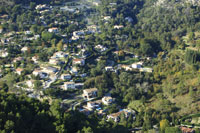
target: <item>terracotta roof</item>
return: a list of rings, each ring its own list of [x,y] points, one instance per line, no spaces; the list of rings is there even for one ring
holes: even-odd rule
[[[19,68],[18,68],[15,70],[20,72],[24,70],[25,69]]]
[[[181,130],[185,133],[193,133],[195,131],[193,129],[185,127],[180,127]]]

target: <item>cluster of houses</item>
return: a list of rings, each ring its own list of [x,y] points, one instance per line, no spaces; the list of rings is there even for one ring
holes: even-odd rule
[[[88,115],[89,114],[95,111],[100,115],[106,115],[107,109],[103,109],[103,106],[108,106],[114,103],[115,101],[115,99],[110,96],[105,96],[101,98],[103,99],[97,100],[96,100],[98,93],[98,89],[96,88],[89,88],[91,89],[87,89],[83,90],[83,92],[82,97],[86,100],[86,104],[82,106],[82,108],[78,110]],[[124,114],[125,118],[130,118],[128,117],[132,116],[134,120],[135,118],[136,112],[134,110],[128,109],[120,109],[119,112],[114,113],[110,114],[107,115],[107,120],[113,120],[115,122],[119,122],[122,114]]]

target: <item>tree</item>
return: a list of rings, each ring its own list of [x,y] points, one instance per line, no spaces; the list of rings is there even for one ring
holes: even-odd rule
[[[84,127],[82,130],[83,133],[93,133],[93,131],[91,127]]]
[[[45,41],[49,41],[54,38],[54,34],[49,32],[43,31],[42,34],[42,39]]]
[[[177,127],[166,127],[165,129],[165,133],[181,133],[181,130]]]
[[[160,129],[162,133],[164,133],[166,128],[166,127],[170,127],[169,121],[166,119],[162,120],[160,122]]]
[[[151,55],[153,51],[152,50],[152,46],[150,45],[151,44],[146,41],[146,40],[142,40],[140,43],[141,47],[140,45],[141,51],[144,55]]]
[[[57,50],[60,51],[63,49],[63,40],[60,40],[58,44],[57,45]]]

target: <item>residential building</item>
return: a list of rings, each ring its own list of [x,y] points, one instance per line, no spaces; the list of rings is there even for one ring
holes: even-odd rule
[[[82,95],[84,98],[89,100],[93,98],[97,97],[98,89],[96,88],[90,88],[92,89],[87,89],[83,90],[83,95]]]
[[[61,77],[62,80],[67,80],[65,79],[70,80],[71,79],[71,75],[69,74],[62,74]]]
[[[151,68],[140,68],[140,72],[147,72],[152,73],[153,71],[153,69]]]
[[[39,58],[38,56],[33,56],[32,59],[35,63],[37,63]]]
[[[22,52],[26,52],[28,49],[28,47],[26,46],[22,48],[21,51]]]
[[[75,89],[75,83],[73,82],[65,82],[64,85],[64,90]]]
[[[58,28],[54,27],[52,28],[50,28],[49,27],[48,32],[55,33],[59,32]]]
[[[107,71],[114,71],[114,68],[111,66],[106,66],[105,69]]]
[[[49,64],[56,65],[58,65],[60,62],[61,61],[55,58],[50,58],[49,60]]]
[[[8,56],[9,54],[7,51],[3,50],[1,51],[0,52],[0,56],[4,58]]]
[[[58,72],[58,69],[54,67],[48,67],[44,68],[44,71],[48,74],[54,73]]]
[[[125,26],[121,25],[116,25],[115,24],[114,29],[121,29]]]
[[[134,63],[130,66],[135,69],[139,69],[143,66],[142,65],[138,63]]]
[[[54,53],[53,57],[58,58],[64,58],[68,56],[67,54],[61,51]]]
[[[98,101],[93,101],[87,102],[87,106],[85,106],[86,109],[91,110],[96,109],[94,108],[99,108],[102,103],[102,101],[100,100],[96,100]]]
[[[16,71],[17,74],[20,75],[21,75],[24,70],[25,69],[19,68],[17,68]]]
[[[70,69],[70,73],[76,75],[78,74],[78,70],[77,67],[73,67]]]
[[[133,69],[128,65],[121,65],[121,68],[125,69],[127,71],[131,71]]]
[[[13,60],[14,63],[18,61],[23,61],[25,59],[22,57],[18,57]]]
[[[33,88],[34,86],[34,80],[29,80],[27,81],[26,82],[26,83],[29,88]]]
[[[122,113],[124,114],[126,119],[128,119],[128,118],[132,113],[134,119],[135,117],[135,112],[136,111],[127,109],[123,109],[119,111],[120,112],[109,114],[111,115],[107,115],[107,120],[111,119],[115,122],[119,122],[120,121],[120,117]]]
[[[180,128],[182,132],[183,133],[195,133],[195,130],[191,128],[184,127],[180,127]]]
[[[38,76],[42,79],[47,77],[48,76],[47,73],[43,72],[39,69],[34,70],[32,73],[34,76]]]
[[[85,64],[85,59],[80,58],[80,60],[78,57],[77,59],[73,59],[73,65],[77,65],[78,64],[82,66],[86,65]]]
[[[111,96],[104,96],[102,99],[103,104],[108,105],[112,104],[114,100]]]

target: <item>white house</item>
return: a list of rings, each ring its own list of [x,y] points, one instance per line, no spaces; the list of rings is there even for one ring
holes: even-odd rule
[[[48,74],[50,74],[58,72],[58,69],[54,67],[45,67],[43,71],[47,73]]]
[[[22,52],[26,52],[28,49],[28,47],[26,46],[22,48],[21,51]]]
[[[121,29],[125,26],[121,25],[116,25],[115,24],[114,29]]]
[[[104,18],[102,19],[106,20],[110,20],[111,18],[111,16],[104,16]]]
[[[142,64],[134,63],[130,66],[135,69],[139,69],[143,66],[140,65]]]
[[[92,98],[93,98],[97,97],[98,89],[96,88],[90,88],[92,89],[87,89],[83,90],[83,96],[82,94],[83,98],[90,100]]]
[[[98,45],[94,47],[102,52],[107,51],[105,50],[109,49],[101,45]]]
[[[73,82],[65,82],[64,85],[64,90],[75,89],[75,83]]]
[[[7,51],[3,50],[4,51],[0,51],[0,56],[4,58],[8,56],[9,54]]]
[[[65,53],[61,51],[57,51],[59,52],[54,53],[53,57],[60,58],[66,57],[69,56]]]
[[[71,79],[71,75],[69,74],[62,74],[61,77],[62,80],[66,80],[64,79],[70,80]]]
[[[44,78],[46,78],[48,76],[47,73],[43,72],[39,69],[34,70],[32,73],[34,76],[38,76],[43,79]]]
[[[34,81],[33,80],[30,80],[26,81],[26,83],[29,88],[33,88],[34,86]]]
[[[35,63],[37,63],[39,58],[38,56],[33,56],[32,59]]]
[[[114,68],[111,66],[106,66],[105,69],[107,71],[114,71]]]
[[[115,100],[110,96],[104,96],[102,99],[103,104],[108,105],[109,105]]]
[[[55,58],[50,58],[49,60],[49,64],[56,65],[60,63],[60,60],[59,60]]]
[[[96,108],[101,107],[99,106],[103,103],[102,102],[101,100],[99,100],[95,101],[87,102],[87,107],[86,108],[90,110],[92,110]]]
[[[70,71],[71,74],[73,74],[77,75],[78,74],[78,70],[77,67],[72,67]]]

